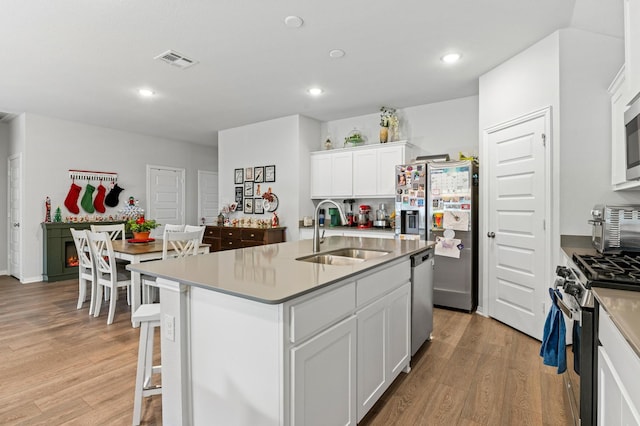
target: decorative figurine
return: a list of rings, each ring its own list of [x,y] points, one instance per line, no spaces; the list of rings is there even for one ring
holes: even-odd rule
[[[51,201],[49,197],[47,195],[45,203],[46,210],[45,221],[46,223],[50,223],[51,221]]]
[[[273,228],[275,228],[279,226],[279,219],[275,211],[273,214],[271,223]]]
[[[62,222],[61,210],[59,206],[58,206],[55,212],[54,218],[54,222],[58,223]]]

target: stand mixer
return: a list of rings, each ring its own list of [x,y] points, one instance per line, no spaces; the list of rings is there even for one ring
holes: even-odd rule
[[[372,222],[370,219],[370,215],[371,207],[368,205],[364,205],[364,204],[359,206],[358,222],[358,228],[371,228],[372,226]]]

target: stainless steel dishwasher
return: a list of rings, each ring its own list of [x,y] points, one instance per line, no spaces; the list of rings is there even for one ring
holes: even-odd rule
[[[411,257],[412,309],[412,339],[411,343],[412,357],[426,340],[430,340],[433,329],[433,282],[434,260],[434,249],[430,248]]]

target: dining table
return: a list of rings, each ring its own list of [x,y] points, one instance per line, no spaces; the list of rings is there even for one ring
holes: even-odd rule
[[[134,243],[127,240],[113,240],[112,242],[115,258],[133,264],[154,260],[160,260],[163,256],[163,239],[154,239],[156,240],[140,243]],[[141,304],[142,291],[141,290],[141,277],[139,272],[130,271],[132,287],[131,292],[131,309],[132,315]],[[210,244],[200,243],[198,250],[198,254],[202,254],[209,253]],[[132,327],[138,327],[138,323],[133,321],[133,314],[132,316]],[[173,250],[169,250],[168,254],[170,257]]]

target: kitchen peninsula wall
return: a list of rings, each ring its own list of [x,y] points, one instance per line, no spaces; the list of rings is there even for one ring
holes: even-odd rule
[[[70,184],[68,169],[103,170],[117,172],[119,176],[118,182],[125,190],[120,196],[120,205],[128,196],[136,196],[142,206],[146,206],[146,164],[182,168],[186,169],[186,221],[193,224],[197,223],[197,170],[216,171],[217,155],[214,147],[137,134],[31,114],[22,114],[10,122],[10,148],[8,154],[22,153],[22,282],[41,281],[43,271],[41,255],[43,248],[41,223],[45,215],[44,201],[46,196],[51,197],[53,210],[60,204],[63,216],[68,214],[63,205]]]

